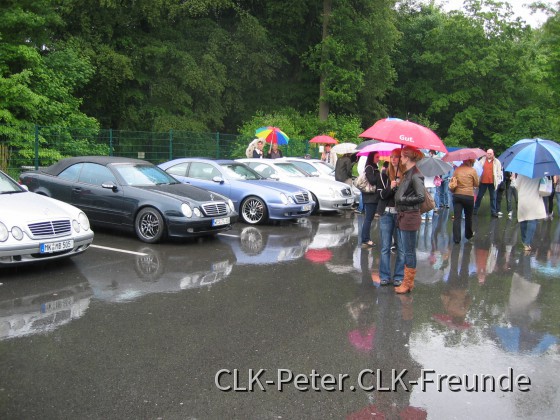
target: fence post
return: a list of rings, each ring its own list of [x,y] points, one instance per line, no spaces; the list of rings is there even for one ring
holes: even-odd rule
[[[109,152],[109,156],[113,156],[113,132],[111,127],[109,130],[109,145],[110,147]]]
[[[35,157],[34,162],[35,170],[38,170],[39,162],[39,126],[35,124],[35,140],[34,151]]]
[[[218,159],[220,158],[219,141],[219,132],[216,132],[216,159]]]
[[[173,129],[170,129],[169,136],[169,160],[173,160]]]

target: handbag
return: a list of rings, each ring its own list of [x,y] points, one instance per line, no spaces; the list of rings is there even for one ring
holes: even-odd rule
[[[453,192],[457,187],[457,179],[456,177],[452,177],[449,182],[448,186],[451,191]]]
[[[436,176],[434,179],[434,184],[436,187],[440,187],[442,183],[442,178],[440,176]]]
[[[370,184],[367,178],[365,168],[364,170],[354,181],[354,186],[364,193],[369,193],[376,192],[376,186]]]
[[[424,200],[420,205],[420,213],[426,213],[430,211],[435,209],[435,203],[434,199],[431,194],[427,191],[426,187],[424,187],[424,192],[425,196]]]
[[[539,186],[539,195],[542,197],[547,197],[551,195],[552,193],[552,179],[551,179],[547,177],[543,177],[540,179]]]

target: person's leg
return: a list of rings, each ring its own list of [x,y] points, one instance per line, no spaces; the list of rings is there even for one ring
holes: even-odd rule
[[[462,201],[457,195],[453,195],[453,207],[454,215],[452,233],[453,231],[453,239],[454,243],[459,243],[461,238],[461,232],[462,214],[463,208]]]
[[[497,211],[495,213],[501,212],[501,205],[505,189],[499,187],[496,191],[496,209]]]
[[[394,225],[394,229],[396,240],[396,253],[395,268],[393,278],[393,282],[395,286],[399,286],[402,282],[404,277],[404,272],[405,262],[404,249],[400,232],[398,228],[396,228],[396,215],[393,215]]]
[[[511,200],[512,196],[511,192],[511,188],[509,184],[506,184],[505,192],[506,200],[506,206],[508,214],[509,215],[512,211],[512,205]]]
[[[379,272],[381,284],[387,284],[391,278],[390,266],[391,258],[391,254],[390,250],[392,245],[394,221],[393,214],[386,213],[380,216],[380,242],[381,250]]]
[[[414,283],[416,271],[416,239],[417,231],[400,231],[405,255],[405,263],[403,283],[398,287],[394,289],[397,294],[409,293],[414,287]]]
[[[430,220],[433,218],[433,214],[434,212],[432,209],[425,214],[426,218],[426,220]],[[426,191],[430,194],[431,194],[433,198],[435,192],[435,188],[431,187],[430,188],[426,188]]]
[[[375,206],[373,203],[364,203],[364,207],[365,213],[364,221],[362,226],[361,239],[362,244],[366,244],[370,241],[371,229],[371,224],[374,218]]]
[[[527,223],[526,232],[525,236],[526,240],[525,244],[531,246],[536,230],[537,224],[537,220],[528,220]]]
[[[491,211],[491,215],[497,215],[498,211],[496,203],[496,191],[494,185],[495,184],[488,184],[488,189],[490,197]]]
[[[465,237],[468,241],[470,239],[475,235],[472,229],[472,219],[474,204],[474,197],[465,197],[463,200],[463,209],[465,216]]]
[[[527,231],[527,226],[528,222],[527,221],[523,221],[519,223],[520,227],[521,237],[522,243],[523,245],[527,245],[527,241],[526,243],[527,237],[526,233]]]
[[[356,210],[357,212],[361,213],[365,212],[364,211],[363,194],[364,193],[361,193],[359,198],[359,202],[358,206]]]
[[[474,214],[477,214],[483,197],[485,193],[488,186],[488,184],[480,184],[477,196],[474,207]]]
[[[434,196],[435,206],[437,210],[440,206],[440,198],[443,182],[442,180],[442,184],[440,186],[436,186],[435,188],[435,192]]]

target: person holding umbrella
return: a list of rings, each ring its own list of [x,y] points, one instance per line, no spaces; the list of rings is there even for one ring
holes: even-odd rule
[[[459,244],[461,239],[461,229],[462,217],[463,211],[465,216],[465,239],[470,240],[474,235],[472,228],[472,220],[474,205],[474,188],[479,186],[479,178],[477,172],[473,167],[474,163],[474,159],[467,159],[456,169],[453,175],[457,180],[457,186],[453,191],[453,209],[454,213],[453,228],[453,240],[455,244]]]
[[[520,225],[522,243],[524,250],[528,252],[532,250],[531,246],[537,225],[537,220],[546,219],[547,215],[544,203],[539,193],[540,178],[530,178],[521,174],[517,174],[516,181],[516,185],[518,196],[518,204],[517,218]]]
[[[400,182],[396,181],[391,182],[392,188],[397,188],[395,196],[395,201],[397,212],[397,226],[399,230],[405,258],[404,277],[403,282],[399,287],[395,288],[395,292],[401,294],[410,292],[414,287],[414,283],[416,272],[416,249],[417,233],[421,225],[420,204],[424,202],[425,198],[425,189],[423,176],[415,164],[425,157],[420,150],[410,146],[404,146],[401,152],[401,161],[405,166],[406,170],[403,175],[403,179]]]

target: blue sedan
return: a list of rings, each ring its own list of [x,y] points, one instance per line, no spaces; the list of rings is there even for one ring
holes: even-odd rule
[[[180,181],[221,194],[231,199],[236,210],[240,215],[243,221],[249,224],[262,224],[269,220],[289,220],[309,216],[313,211],[315,204],[308,190],[273,180],[267,180],[246,165],[232,160],[217,160],[198,158],[180,158],[162,164],[158,166]]]

